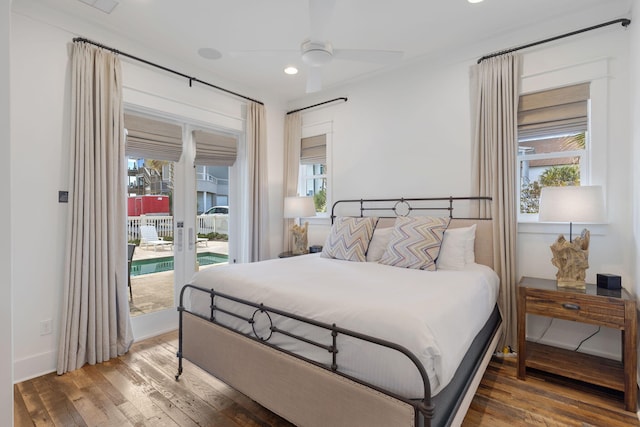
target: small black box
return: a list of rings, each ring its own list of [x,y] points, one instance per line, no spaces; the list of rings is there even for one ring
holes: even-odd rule
[[[597,274],[597,286],[601,288],[612,289],[621,289],[621,276],[612,274]]]
[[[322,248],[323,249],[321,245],[312,245],[311,247],[310,245],[309,252],[311,253],[315,253],[322,252]]]

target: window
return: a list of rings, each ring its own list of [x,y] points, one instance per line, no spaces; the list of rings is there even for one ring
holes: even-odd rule
[[[230,168],[236,163],[238,148],[237,137],[203,130],[194,130],[193,135],[196,145],[196,153],[194,162],[196,166],[197,208],[198,213],[207,212],[209,214],[222,212],[210,212],[212,206],[228,206]],[[198,229],[199,234],[207,234],[211,232],[211,225],[199,220]],[[220,231],[228,235],[228,228]]]
[[[299,194],[305,196],[313,196],[317,213],[327,213],[327,175],[326,134],[306,138],[302,138],[301,142]]]
[[[520,97],[518,116],[519,205],[519,218],[524,219],[528,216],[537,215],[541,188],[545,186],[588,185],[589,125],[590,84],[586,83],[524,95]]]

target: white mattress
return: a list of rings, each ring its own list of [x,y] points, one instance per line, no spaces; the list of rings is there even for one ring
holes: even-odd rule
[[[235,296],[319,321],[332,324],[402,345],[418,357],[428,373],[433,396],[448,384],[471,343],[494,309],[500,282],[494,271],[484,265],[474,264],[461,271],[424,271],[387,266],[376,263],[340,261],[313,254],[247,264],[234,264],[214,266],[201,271],[194,276],[192,284]],[[414,365],[398,353],[344,336],[338,336],[338,364],[341,372],[372,383],[409,398],[422,398],[424,393],[422,383]],[[269,339],[270,343],[325,364],[331,365],[331,354],[325,350],[276,333]],[[277,327],[331,345],[331,334],[312,326],[272,316],[273,322]],[[185,301],[186,308],[209,317],[209,295],[193,291]],[[251,326],[246,322],[218,312],[215,320],[247,333],[251,333]],[[257,315],[256,329],[261,336],[268,336],[268,322],[264,315]],[[234,310],[235,303],[219,299],[215,301],[219,307]],[[241,306],[240,312],[250,318],[255,310]]]

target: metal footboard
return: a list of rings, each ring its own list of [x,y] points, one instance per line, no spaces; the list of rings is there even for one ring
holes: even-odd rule
[[[183,369],[183,313],[188,313],[260,343],[353,381],[408,404],[414,408],[416,425],[419,425],[419,415],[424,416],[425,426],[429,426],[434,412],[434,406],[432,402],[430,384],[426,371],[417,357],[403,346],[331,324],[321,322],[261,304],[190,284],[186,284],[181,291],[178,309],[179,313],[178,371],[175,377],[178,381]],[[421,378],[424,390],[424,396],[422,400],[409,399],[370,383],[341,372],[339,363],[340,349],[338,343],[338,338],[341,334],[372,344],[390,349],[399,353],[411,361],[416,368]],[[273,334],[282,334],[310,345],[318,347],[331,354],[331,361],[328,365],[302,356],[279,347],[269,342]],[[325,331],[328,335],[331,344],[329,345],[301,336],[277,326],[277,319],[290,319],[310,325]],[[189,289],[193,291],[208,294],[210,299],[209,317],[186,309],[184,305],[185,292]],[[223,313],[247,323],[251,328],[251,333],[245,333],[222,323],[218,319],[218,315]],[[225,300],[239,304],[253,311],[252,316],[244,316],[220,307],[219,303]],[[256,330],[256,317],[262,317],[268,321],[268,333],[262,333]]]

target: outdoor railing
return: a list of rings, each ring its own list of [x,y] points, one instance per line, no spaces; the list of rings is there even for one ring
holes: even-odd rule
[[[214,214],[212,215],[203,215],[196,217],[196,223],[197,229],[199,234],[208,234],[212,233],[227,234],[229,233],[228,214]]]
[[[127,218],[127,239],[131,241],[140,239],[140,234],[139,227],[145,225],[151,225],[155,226],[159,237],[172,237],[174,227],[173,220],[173,216],[164,216],[156,215],[152,216],[146,215],[140,216],[131,216]],[[214,232],[228,235],[229,231],[228,226],[228,214],[218,214],[214,215],[203,215],[196,218],[197,234],[209,234]]]

